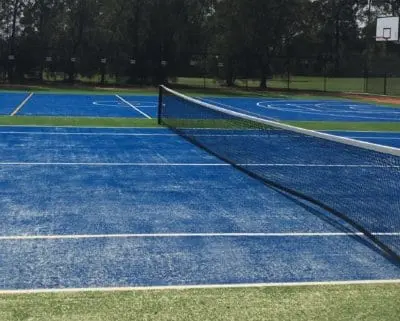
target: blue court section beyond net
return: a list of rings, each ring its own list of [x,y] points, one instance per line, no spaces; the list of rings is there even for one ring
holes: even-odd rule
[[[366,280],[400,279],[400,265],[391,261],[375,246],[338,219],[296,199],[269,188],[201,150],[165,129],[114,129],[15,127],[1,127],[0,180],[0,210],[2,217],[0,228],[0,290],[11,289],[174,285]]]
[[[142,96],[133,98],[129,97],[123,97],[115,95],[74,95],[52,94],[34,94],[18,115],[43,116],[59,116],[92,117],[121,117],[146,118],[146,109],[150,106],[156,111],[156,98],[153,96]],[[152,112],[150,118],[156,115]]]
[[[334,121],[379,122],[400,122],[400,109],[356,102],[348,100],[316,100],[274,99],[262,97],[256,98],[239,98],[202,98],[202,100],[225,108],[268,119],[273,119],[285,121]],[[81,95],[59,94],[43,94],[35,93],[17,114],[23,116],[64,116],[107,117],[157,118],[157,96],[120,95]],[[0,93],[0,114],[9,115],[29,94]]]
[[[0,93],[0,115],[10,115],[24,100],[24,99],[28,97],[28,93]]]
[[[294,99],[275,99],[259,97],[260,98],[202,98],[201,100],[217,106],[264,118],[285,121],[337,121],[360,122],[393,122],[400,121],[400,108],[375,105],[375,104],[362,103],[349,100],[327,100],[322,99],[318,100]]]

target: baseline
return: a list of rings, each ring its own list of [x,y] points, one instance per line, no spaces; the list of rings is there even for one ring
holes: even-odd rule
[[[227,284],[215,284],[193,285],[181,285],[177,286],[173,285],[165,286],[123,287],[112,287],[74,288],[52,289],[36,289],[14,290],[0,290],[0,295],[38,294],[53,293],[68,293],[91,292],[120,292],[143,291],[159,291],[182,290],[209,289],[249,288],[276,287],[295,287],[330,286],[340,286],[359,285],[400,284],[400,279],[387,279],[377,280],[374,279],[370,280],[339,281],[313,282],[303,282],[259,283],[249,283]]]
[[[306,237],[338,237],[361,236],[365,236],[365,234],[360,232],[305,232],[281,233],[277,232],[271,233],[247,233],[241,232],[243,233],[153,233],[111,234],[85,234],[81,235],[77,234],[69,235],[31,235],[9,236],[0,236],[0,241],[37,240],[55,240],[78,239],[116,239],[120,238],[124,239],[135,238],[190,238],[197,237],[201,238],[206,237],[210,238],[211,237],[254,237],[258,238],[263,237],[293,238]],[[370,234],[377,236],[400,236],[400,232],[373,232]]]

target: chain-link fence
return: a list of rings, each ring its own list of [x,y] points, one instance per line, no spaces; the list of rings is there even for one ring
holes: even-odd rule
[[[223,86],[236,86],[245,89],[254,89],[259,88],[263,75],[266,79],[266,86],[270,89],[319,91],[324,92],[353,92],[394,95],[400,95],[400,56],[391,54],[351,55],[340,57],[325,56],[309,57],[265,57],[261,58],[254,54],[233,55],[229,56],[216,53],[184,53],[172,58],[157,56],[150,58],[145,55],[129,56],[116,53],[109,56],[99,54],[68,56],[63,55],[61,50],[49,50],[43,57],[34,57],[27,55],[16,55],[5,52],[0,52],[0,83],[78,83],[91,85],[126,86],[150,86],[164,82],[183,87],[217,88]]]

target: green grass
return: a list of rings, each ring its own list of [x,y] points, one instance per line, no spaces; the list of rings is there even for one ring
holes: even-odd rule
[[[146,87],[126,88],[118,87],[115,83],[115,78],[106,84],[107,88],[83,82],[72,85],[54,82],[55,83],[47,82],[47,85],[2,85],[3,90],[19,90],[39,92],[54,92],[83,94],[87,93],[96,94],[108,93],[112,94],[116,93],[131,94],[156,94],[157,90],[153,87]],[[364,77],[329,77],[324,80],[324,77],[310,76],[291,76],[289,88],[296,91],[316,91],[321,92],[325,91],[329,93],[353,92],[364,93],[366,84]],[[170,79],[170,83],[175,86],[188,89],[196,87],[195,92],[201,91],[204,95],[213,90],[222,91],[228,90],[232,93],[235,90],[229,90],[223,85],[224,81],[209,77],[204,78],[200,77],[176,77]],[[368,92],[374,94],[383,94],[384,86],[384,82],[383,78],[376,77],[368,79]],[[268,81],[268,87],[272,89],[277,89],[288,90],[288,81],[284,77],[276,76]],[[400,95],[400,78],[393,77],[387,79],[387,95]],[[247,84],[249,90],[259,88],[259,79],[247,79],[249,80],[238,79],[235,84],[244,90]],[[100,81],[99,75],[90,80]]]
[[[172,320],[177,321],[236,320],[240,321],[261,320],[297,321],[328,320],[340,321],[345,320],[360,320],[367,321],[371,320],[390,321],[398,320],[400,313],[400,284],[387,285],[320,286],[306,287],[247,288],[243,289],[213,289],[179,290],[95,293],[7,295],[0,295],[0,320],[5,321],[37,321],[41,320],[52,321],[95,321],[116,320],[120,321],[137,320]]]
[[[50,117],[42,116],[38,117],[34,116],[0,116],[0,125],[23,125],[30,126],[28,125],[45,126],[67,126],[90,127],[157,127],[157,119],[148,119],[126,118],[102,118],[80,117]]]
[[[63,87],[57,86],[15,86],[13,87],[0,87],[0,92],[6,93],[9,92],[33,92],[36,94],[62,94],[85,95],[113,95],[117,94],[122,95],[139,95],[141,96],[158,95],[158,88],[154,87],[121,88],[107,87],[100,87],[68,86]],[[198,97],[198,96],[205,97],[247,97],[252,95],[250,92],[235,88],[217,87],[219,88],[194,88],[185,86],[183,87],[178,87],[178,91],[188,95]],[[264,96],[273,97],[280,97],[283,95],[272,93],[264,92]]]
[[[0,116],[0,125],[28,125],[45,126],[66,126],[89,127],[157,127],[158,125],[156,119],[123,118],[103,118],[81,117],[62,117],[32,116]],[[297,122],[286,122],[291,125],[316,130],[356,130],[365,131],[369,130],[374,131],[400,131],[400,122],[375,122],[364,123],[362,122],[319,122],[305,121]],[[207,122],[206,126],[210,126],[209,122]],[[233,128],[231,126],[227,128]]]
[[[290,80],[289,87],[290,90],[301,91],[315,91],[331,93],[350,92],[364,93],[366,83],[364,78],[360,77],[327,77],[325,82],[324,77],[300,76],[292,76]],[[212,78],[190,77],[179,77],[172,80],[174,84],[184,86],[204,87],[204,85],[208,88],[219,88],[224,81],[218,81]],[[374,94],[383,94],[384,86],[384,78],[375,77],[368,80],[368,92]],[[274,89],[279,89],[288,90],[288,82],[286,78],[276,76],[269,80],[268,81],[268,87]],[[400,78],[387,78],[387,95],[400,95]],[[244,89],[247,83],[248,90],[251,90],[259,87],[260,79],[249,79],[247,80],[239,79],[235,81],[237,86]]]
[[[22,85],[20,86],[6,86],[0,87],[0,92],[33,92],[38,94],[42,93],[61,94],[88,95],[113,95],[117,94],[126,95],[158,95],[158,89],[151,87],[126,88],[102,87],[78,86],[34,86],[36,85],[28,86]]]
[[[306,121],[291,121],[293,122],[286,122],[291,125],[308,129],[317,130],[342,130],[365,131],[387,131],[400,132],[400,122],[328,122]]]
[[[324,92],[324,77],[312,77],[292,76],[290,86],[291,91],[287,91],[287,80],[282,78],[276,77],[268,81],[268,86],[270,90],[262,91],[258,90],[259,84],[259,80],[255,79],[247,81],[248,88],[246,89],[244,80],[237,80],[235,87],[229,88],[223,85],[223,81],[218,81],[212,78],[190,77],[179,77],[170,79],[170,84],[182,92],[192,96],[207,96],[220,97],[229,96],[246,97],[259,96],[283,98],[310,99],[315,99],[331,97],[339,100],[341,96],[344,92],[354,92],[363,93],[365,83],[364,78],[327,78],[326,83],[326,92]],[[101,95],[105,94],[110,95],[118,94],[127,95],[158,95],[158,89],[150,86],[144,87],[131,87],[125,88],[109,84],[105,86],[97,86],[83,83],[72,85],[60,83],[47,83],[47,85],[0,85],[0,91],[5,92],[16,91],[20,91],[40,93],[53,93],[70,94]],[[383,78],[370,78],[368,84],[369,93],[383,94]],[[400,95],[400,78],[388,78],[388,95]],[[361,98],[346,97],[360,102]]]
[[[326,90],[336,92],[363,92],[365,83],[364,78],[327,78],[326,83]],[[299,90],[307,90],[324,91],[324,77],[313,77],[293,76],[290,80],[290,89]],[[204,87],[204,82],[207,88],[215,88],[221,86],[221,81],[218,81],[212,78],[199,78],[179,77],[174,79],[174,83],[180,85],[184,85],[200,87]],[[287,79],[279,77],[274,77],[268,81],[268,86],[271,88],[280,89],[287,89],[288,85]],[[255,88],[259,87],[260,79],[247,79],[247,86],[250,88]],[[235,82],[238,86],[244,88],[246,85],[246,80],[239,79]]]

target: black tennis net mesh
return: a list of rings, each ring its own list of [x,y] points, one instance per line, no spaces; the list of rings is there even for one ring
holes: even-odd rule
[[[371,144],[303,129],[242,114],[222,108],[185,96],[161,85],[159,101],[159,122],[173,130],[178,134],[222,160],[273,187],[314,204],[336,215],[360,231],[393,257],[398,260],[400,256],[400,149]]]

